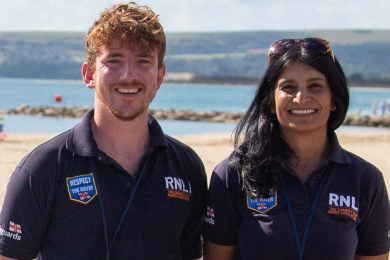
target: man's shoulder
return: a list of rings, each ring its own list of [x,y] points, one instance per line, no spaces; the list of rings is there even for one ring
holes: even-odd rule
[[[193,156],[196,158],[200,159],[196,152],[188,145],[177,139],[168,135],[165,135],[167,143],[168,149],[170,151],[178,152],[183,155],[189,156]]]
[[[204,166],[202,161],[198,154],[188,145],[168,135],[164,135],[166,136],[167,148],[167,150],[171,157],[176,157],[179,161],[180,159],[180,164],[185,165],[185,167],[189,167],[194,169],[196,173],[197,172],[205,172]]]
[[[70,130],[68,130],[41,144],[35,148],[22,159],[18,166],[20,168],[22,168],[28,171],[39,168],[45,165],[50,166],[56,165],[60,157],[62,157],[67,154],[66,147],[66,142]]]

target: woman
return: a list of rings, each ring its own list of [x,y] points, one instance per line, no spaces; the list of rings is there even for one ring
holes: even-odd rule
[[[387,259],[390,246],[390,209],[388,196],[381,171],[362,159],[342,149],[334,131],[343,123],[349,104],[349,96],[346,78],[327,41],[317,38],[279,40],[270,46],[269,64],[252,103],[236,129],[233,153],[216,167],[210,182],[208,207],[205,218],[204,241],[204,260],[241,259]]]

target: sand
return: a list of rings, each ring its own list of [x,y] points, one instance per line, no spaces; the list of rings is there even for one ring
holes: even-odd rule
[[[342,132],[338,133],[338,137],[341,144],[344,148],[358,155],[373,164],[381,170],[384,175],[387,187],[390,187],[390,130],[382,132]],[[21,159],[30,151],[40,144],[55,136],[54,134],[9,134],[5,140],[0,140],[0,206],[2,205],[8,181],[10,176]],[[213,133],[211,134],[203,134],[174,136],[178,139],[189,145],[196,151],[203,161],[208,175],[210,176],[214,167],[223,159],[229,155],[232,150],[231,137],[231,133]]]

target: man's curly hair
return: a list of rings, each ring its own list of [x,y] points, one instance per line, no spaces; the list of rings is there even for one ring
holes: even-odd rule
[[[118,37],[122,39],[124,43],[129,43],[134,40],[141,44],[143,48],[148,50],[157,47],[158,53],[158,67],[161,68],[166,50],[166,38],[162,27],[158,20],[158,16],[147,6],[140,6],[132,1],[126,4],[118,4],[106,9],[100,16],[100,17],[90,28],[85,38],[87,59],[88,64],[95,69],[95,61],[98,48],[103,45],[108,46],[110,45],[110,41]]]

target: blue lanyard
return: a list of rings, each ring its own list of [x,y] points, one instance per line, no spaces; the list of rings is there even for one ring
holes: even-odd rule
[[[306,226],[302,242],[302,244],[300,244],[299,236],[294,217],[292,209],[292,207],[284,180],[281,171],[279,171],[280,178],[287,204],[294,233],[297,247],[299,255],[299,259],[302,260],[303,258],[305,246],[307,239],[309,231],[313,218],[317,203],[318,202],[321,191],[325,182],[326,177],[330,171],[332,167],[332,166],[331,162],[328,166],[319,186],[314,200],[311,209],[309,217]]]
[[[144,171],[147,164],[147,161],[145,162],[143,167],[142,170],[137,178],[128,201],[121,218],[117,226],[116,230],[112,239],[111,243],[109,244],[108,240],[108,236],[107,225],[106,216],[104,207],[103,200],[99,184],[96,168],[93,160],[91,156],[90,160],[91,168],[92,168],[92,172],[95,177],[96,184],[98,192],[100,193],[98,197],[99,197],[100,204],[102,216],[103,225],[105,238],[106,250],[106,259],[109,260],[110,256],[110,251],[115,240],[123,223],[124,220],[129,209],[141,179],[142,174]]]

